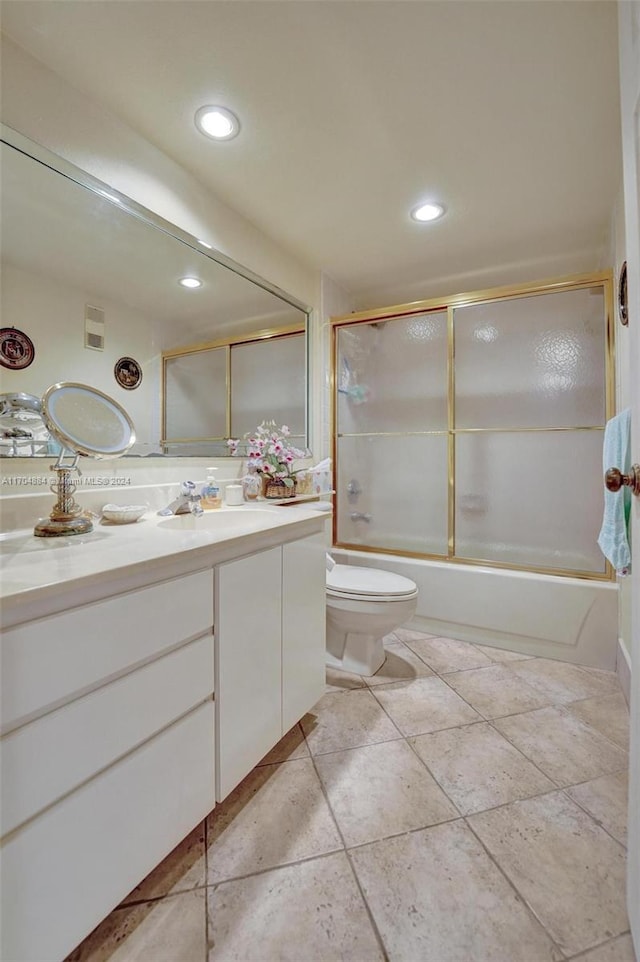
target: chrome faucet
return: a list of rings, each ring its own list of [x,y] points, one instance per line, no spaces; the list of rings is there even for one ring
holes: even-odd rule
[[[358,512],[354,511],[355,512],[351,512],[349,516],[351,521],[355,522],[359,521],[363,521],[366,523],[370,523],[372,519],[372,515],[369,513]]]
[[[200,495],[195,493],[196,486],[194,482],[190,481],[183,481],[181,484],[181,493],[168,506],[157,513],[160,515],[172,515],[191,514],[194,516],[199,516],[203,514],[203,509],[200,503]]]

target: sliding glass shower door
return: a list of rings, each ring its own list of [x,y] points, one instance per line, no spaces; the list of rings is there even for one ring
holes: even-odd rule
[[[439,311],[406,318],[401,317],[338,329],[337,394],[338,442],[338,530],[347,533],[353,543],[401,551],[446,555],[448,542],[447,469],[448,460],[447,365],[447,312]]]
[[[336,543],[364,549],[593,577],[608,577],[607,567],[596,543],[602,517],[603,499],[601,460],[604,424],[611,408],[610,280],[608,274],[519,291],[491,291],[415,305],[388,313],[335,320],[335,451],[337,474]]]

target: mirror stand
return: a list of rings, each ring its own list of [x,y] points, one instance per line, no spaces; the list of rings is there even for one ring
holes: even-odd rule
[[[57,500],[50,514],[49,518],[38,521],[34,528],[34,535],[40,537],[48,537],[65,536],[90,533],[93,529],[93,523],[86,517],[82,516],[82,509],[73,497],[76,487],[71,478],[72,472],[80,473],[78,466],[79,455],[69,454],[62,449],[56,462],[51,468],[57,472],[57,479],[51,486],[52,492],[57,495]],[[71,463],[65,463],[65,456],[72,458]]]

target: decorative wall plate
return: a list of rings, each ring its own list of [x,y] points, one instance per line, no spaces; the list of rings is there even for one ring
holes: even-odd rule
[[[116,363],[114,369],[114,375],[116,380],[120,386],[127,390],[132,390],[137,388],[140,384],[142,380],[142,371],[141,367],[137,361],[130,357],[122,357]]]
[[[35,351],[33,343],[27,335],[14,328],[2,327],[0,331],[0,363],[3,367],[15,370],[23,370],[31,364],[35,356]]]
[[[622,325],[627,326],[629,322],[628,313],[627,273],[627,262],[625,261],[622,266],[620,271],[618,285],[618,308],[619,318]]]

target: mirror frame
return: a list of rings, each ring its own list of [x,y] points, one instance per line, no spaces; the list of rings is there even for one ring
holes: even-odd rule
[[[64,448],[76,454],[102,460],[108,460],[122,457],[135,443],[136,435],[133,423],[125,409],[113,398],[103,392],[84,384],[76,382],[57,382],[46,390],[42,399],[42,417],[51,436]],[[107,449],[90,444],[73,436],[68,429],[56,416],[51,406],[51,399],[59,396],[62,391],[69,389],[78,392],[82,392],[91,397],[103,401],[119,418],[124,424],[129,432],[125,439],[124,434],[121,443],[116,449]]]
[[[171,237],[201,255],[224,267],[302,312],[305,316],[304,328],[306,336],[305,365],[305,423],[306,445],[310,442],[309,394],[310,352],[310,319],[313,308],[215,248],[203,246],[196,237],[104,182],[5,124],[0,123],[0,141],[35,161],[110,202],[113,206]],[[259,339],[265,332],[256,332],[247,336],[247,340]],[[163,375],[159,389],[163,392]],[[218,453],[210,457],[220,458]],[[164,370],[164,358],[161,366]]]

